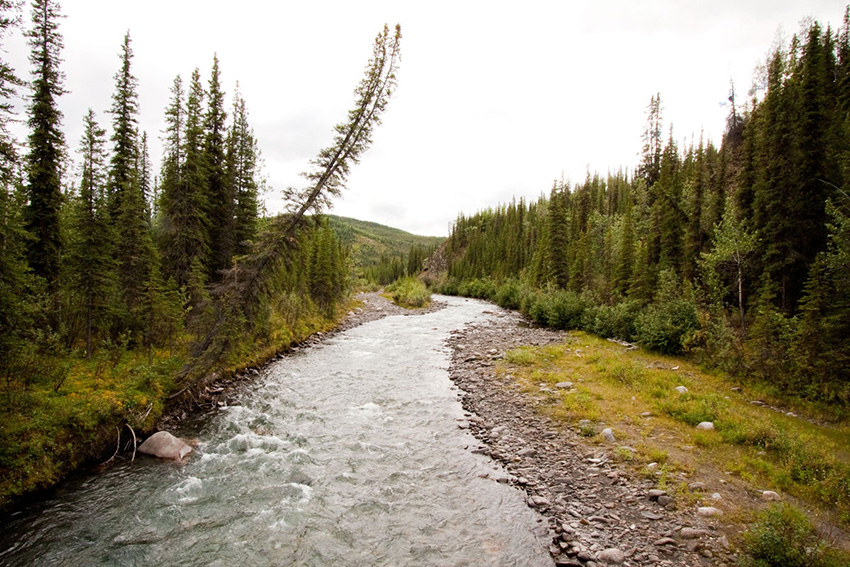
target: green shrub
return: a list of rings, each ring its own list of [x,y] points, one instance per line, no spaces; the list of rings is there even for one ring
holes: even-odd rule
[[[641,308],[640,304],[635,301],[624,301],[614,305],[596,305],[588,307],[585,312],[582,325],[585,330],[605,338],[615,338],[628,341],[633,340],[635,332],[635,324]]]
[[[410,308],[418,308],[427,305],[430,301],[431,297],[431,293],[422,281],[412,275],[398,280],[387,288],[387,292],[391,294],[392,300],[399,306]]]
[[[549,299],[547,307],[547,321],[548,325],[554,328],[563,330],[580,329],[585,308],[585,302],[581,295],[571,291],[556,290],[547,292]]]
[[[752,528],[744,536],[743,547],[746,555],[743,562],[746,567],[837,567],[845,564],[839,556],[838,552],[829,548],[826,542],[822,539],[804,514],[787,503],[771,506],[759,516]]]
[[[496,288],[493,298],[494,302],[500,306],[507,309],[518,310],[521,306],[521,285],[519,281],[512,279],[504,282]]]

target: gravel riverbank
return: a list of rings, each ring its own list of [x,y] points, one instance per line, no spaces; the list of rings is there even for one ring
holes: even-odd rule
[[[567,333],[531,327],[520,315],[493,306],[493,319],[454,332],[448,343],[452,350],[451,378],[462,391],[463,407],[468,412],[468,423],[461,423],[460,427],[468,427],[480,442],[477,452],[488,454],[511,474],[511,482],[526,492],[528,505],[547,518],[551,538],[550,551],[558,566],[588,567],[616,564],[631,566],[726,566],[738,564],[716,516],[702,516],[695,506],[679,507],[672,497],[657,489],[653,480],[640,477],[612,459],[617,444],[598,445],[581,436],[578,429],[554,421],[534,409],[538,401],[535,396],[522,392],[509,375],[498,376],[494,367],[507,350],[523,345],[545,345],[567,340]],[[695,493],[704,488],[695,483],[691,488]]]

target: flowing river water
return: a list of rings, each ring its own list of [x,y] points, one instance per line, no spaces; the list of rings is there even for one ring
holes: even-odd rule
[[[144,457],[115,466],[104,473],[67,482],[51,497],[7,518],[0,540],[0,565],[147,566],[475,566],[553,566],[543,542],[545,528],[519,491],[494,479],[506,476],[488,458],[471,453],[476,439],[457,425],[465,416],[447,373],[450,354],[444,343],[451,331],[492,316],[486,303],[455,298],[440,298],[449,304],[445,309],[417,316],[391,316],[339,333],[318,346],[302,349],[267,366],[257,380],[244,387],[225,408],[186,423],[178,434],[200,439],[201,443],[182,465]]]

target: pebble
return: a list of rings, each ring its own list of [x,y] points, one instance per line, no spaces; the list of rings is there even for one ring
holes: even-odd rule
[[[713,422],[711,422],[705,421],[707,422],[702,422],[697,425],[696,428],[698,430],[714,430],[714,426]]]
[[[660,515],[652,512],[646,511],[642,511],[641,516],[647,519],[654,520],[660,520],[663,516]]]
[[[573,383],[568,381],[564,381],[566,382],[559,382],[554,386],[559,389],[564,389],[568,390],[573,388]]]
[[[604,438],[607,442],[612,442],[610,443],[616,442],[616,439],[614,435],[612,430],[609,428],[607,428],[602,431],[602,434]]]
[[[782,497],[777,493],[773,491],[767,490],[762,492],[761,496],[763,500],[768,501],[781,501]]]
[[[657,500],[658,504],[666,507],[674,503],[674,499],[668,495],[665,494],[658,497]]]
[[[677,386],[675,389],[678,393],[683,394],[688,392],[688,388],[684,387],[686,386]]]
[[[680,531],[680,538],[689,540],[693,539],[697,539],[708,533],[704,530],[687,527],[683,527]]]
[[[653,489],[649,490],[647,495],[649,500],[654,501],[658,500],[659,497],[667,494],[665,490],[656,489]]]
[[[705,517],[710,517],[722,515],[722,511],[714,507],[698,507],[697,511],[698,515]]]
[[[667,537],[663,537],[653,542],[654,546],[674,545],[673,546],[677,545],[675,540],[673,538]]]
[[[598,553],[596,559],[599,561],[610,564],[619,564],[625,562],[625,553],[619,549],[615,548],[608,548]]]

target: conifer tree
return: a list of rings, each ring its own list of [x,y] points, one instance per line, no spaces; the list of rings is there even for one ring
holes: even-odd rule
[[[230,268],[234,245],[234,197],[227,173],[225,138],[227,134],[226,127],[226,113],[224,109],[224,93],[221,88],[219,62],[215,55],[207,95],[207,108],[204,118],[203,158],[204,162],[204,187],[207,195],[208,241],[210,249],[208,264],[211,278],[218,280],[220,271]]]
[[[115,241],[114,228],[109,218],[106,191],[106,176],[105,131],[96,122],[94,112],[90,109],[84,119],[84,130],[79,151],[82,162],[82,174],[78,192],[71,204],[69,233],[70,237],[68,257],[69,284],[72,292],[80,299],[73,307],[81,314],[85,331],[86,356],[90,358],[93,350],[93,338],[98,329],[106,329],[109,324],[108,316],[111,310],[117,287],[116,264],[113,253]]]
[[[26,188],[29,203],[25,212],[25,226],[33,238],[29,248],[29,263],[35,274],[45,279],[49,291],[57,292],[59,281],[61,248],[60,213],[63,199],[61,185],[61,175],[64,156],[64,137],[61,127],[62,114],[58,106],[58,98],[65,93],[62,84],[65,76],[60,69],[63,41],[59,29],[60,9],[56,0],[34,0],[32,6],[33,28],[25,32],[31,49],[30,60],[33,66],[32,92],[28,109],[28,125],[30,129],[26,162],[27,177]]]
[[[179,287],[188,284],[194,261],[202,262],[208,256],[207,237],[206,197],[199,182],[198,121],[198,83],[194,82],[195,93],[191,95],[192,111],[192,124],[190,129],[184,99],[182,80],[177,75],[172,86],[172,98],[166,110],[166,129],[164,133],[165,146],[161,172],[161,185],[159,229],[161,247],[166,276],[174,278]]]
[[[14,375],[16,354],[21,348],[32,322],[33,306],[28,296],[32,285],[32,276],[26,260],[27,237],[23,216],[25,198],[19,178],[20,162],[13,138],[7,126],[13,118],[13,101],[21,82],[7,62],[0,59],[0,377],[5,378]],[[7,32],[17,25],[17,4],[9,0],[0,0],[0,41],[4,40]]]
[[[250,251],[250,242],[255,239],[257,230],[257,221],[259,214],[259,151],[253,130],[248,122],[248,114],[245,102],[239,93],[238,88],[234,99],[232,124],[227,136],[227,171],[228,179],[234,199],[234,255],[241,256]]]
[[[132,73],[131,67],[133,55],[130,35],[128,31],[124,37],[120,54],[121,67],[114,77],[115,81],[115,91],[112,96],[113,103],[111,108],[113,132],[111,138],[113,150],[110,162],[108,193],[110,204],[110,214],[113,221],[117,221],[125,192],[140,188],[137,165],[138,97],[137,92],[138,80]]]
[[[113,130],[113,149],[108,177],[109,212],[115,225],[117,234],[116,255],[119,265],[120,283],[126,322],[131,328],[138,329],[140,322],[138,308],[156,258],[156,251],[153,245],[145,198],[140,180],[138,165],[139,149],[137,143],[138,120],[137,81],[131,70],[132,53],[129,31],[124,37],[120,55],[121,67],[115,77],[116,84],[111,111]]]

